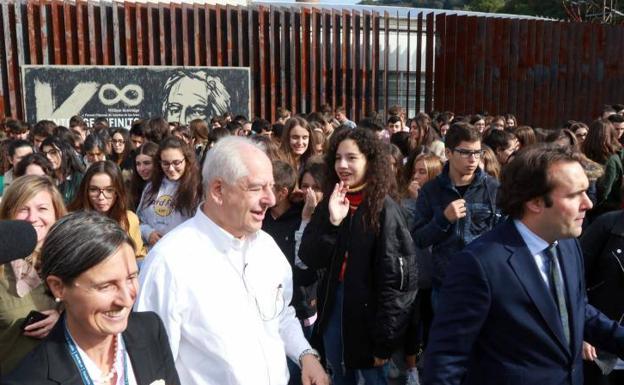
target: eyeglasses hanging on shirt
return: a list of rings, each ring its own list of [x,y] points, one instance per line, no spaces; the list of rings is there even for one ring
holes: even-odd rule
[[[256,307],[260,316],[263,321],[271,321],[279,317],[285,309],[287,305],[285,301],[282,284],[280,283],[268,290],[264,293],[260,293],[258,289],[252,285],[248,280],[247,272],[248,264],[245,264],[243,268],[242,277],[246,291],[253,297]]]

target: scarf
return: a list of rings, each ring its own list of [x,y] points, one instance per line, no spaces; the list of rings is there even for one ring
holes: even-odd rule
[[[17,295],[21,298],[27,295],[30,291],[39,286],[42,282],[31,260],[32,255],[24,259],[20,259],[9,262],[15,277]]]
[[[349,215],[353,215],[363,200],[363,192],[366,185],[365,183],[361,185],[353,188],[349,188],[349,190],[346,195],[350,205],[350,211]],[[346,269],[348,257],[348,251],[347,251],[342,262],[340,271],[339,276],[339,281],[344,281],[344,276]]]

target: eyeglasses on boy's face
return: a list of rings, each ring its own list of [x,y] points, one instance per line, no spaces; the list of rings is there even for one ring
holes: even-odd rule
[[[483,155],[484,151],[482,149],[476,150],[470,150],[458,148],[454,148],[452,151],[457,153],[459,154],[461,158],[469,159],[473,155],[476,159],[480,159]]]

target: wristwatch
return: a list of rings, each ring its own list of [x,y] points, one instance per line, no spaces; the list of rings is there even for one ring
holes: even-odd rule
[[[302,360],[305,355],[313,355],[316,359],[320,361],[321,359],[321,357],[318,351],[312,348],[308,348],[310,349],[306,349],[300,353],[298,360],[299,362],[299,366],[302,367]]]

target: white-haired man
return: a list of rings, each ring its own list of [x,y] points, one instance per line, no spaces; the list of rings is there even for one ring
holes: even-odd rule
[[[290,265],[277,245],[269,235],[260,230],[266,210],[275,203],[271,162],[262,150],[250,140],[238,136],[221,139],[208,153],[203,169],[204,201],[195,216],[166,235],[150,252],[140,275],[141,290],[136,305],[137,310],[153,310],[161,316],[167,329],[174,358],[181,382],[187,385],[259,385],[264,384],[285,385],[289,382],[286,355],[302,365],[302,384],[328,384],[328,378],[318,359],[318,355],[306,341],[290,303],[292,295],[292,277]]]

